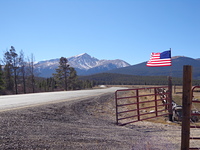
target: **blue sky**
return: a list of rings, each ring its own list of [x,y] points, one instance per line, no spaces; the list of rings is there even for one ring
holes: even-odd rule
[[[172,56],[176,56],[180,55],[195,58],[200,58],[200,21],[199,17],[200,13],[200,0],[0,0],[0,58],[3,57],[4,52],[14,46],[17,52],[23,50],[26,56],[34,55],[36,61],[46,60],[63,57],[69,57],[83,53],[87,53],[99,59],[121,59],[126,61],[132,65],[149,60],[150,52],[161,52],[167,50],[172,49]]]

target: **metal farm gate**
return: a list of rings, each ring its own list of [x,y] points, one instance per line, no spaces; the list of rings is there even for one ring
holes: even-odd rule
[[[200,90],[196,90],[200,88],[200,86],[193,86],[192,88],[192,66],[188,65],[184,65],[186,66],[183,66],[183,87],[182,106],[182,123],[181,142],[181,150],[200,150],[200,143],[195,141],[200,140],[200,130],[199,132],[200,125],[199,121],[200,107],[200,101],[196,98],[199,98],[200,96]]]
[[[200,149],[199,144],[198,142],[198,149],[196,145],[197,145],[196,140],[200,140],[200,136],[198,131],[200,127],[199,119],[200,115],[200,103],[199,99],[196,99],[195,97],[195,93],[199,96],[200,90],[200,86],[194,86],[192,89],[192,100],[191,111],[190,109],[191,113],[190,128],[192,128],[192,130],[190,130],[190,135],[189,139],[191,140],[190,143],[191,146],[193,146],[193,148],[188,148],[190,149],[194,149],[198,150]]]
[[[169,116],[170,119],[172,115],[172,101],[170,97],[172,89],[168,87],[170,86],[164,86],[162,87],[150,87],[146,88],[128,89],[118,90],[115,92],[116,112],[116,121],[117,125],[124,125],[136,122],[158,117],[163,116]]]

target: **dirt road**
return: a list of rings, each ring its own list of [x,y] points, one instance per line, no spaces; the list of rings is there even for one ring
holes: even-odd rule
[[[42,150],[46,149],[53,150],[144,150],[161,150],[176,150],[180,149],[180,127],[146,122],[135,123],[135,124],[124,126],[119,126],[115,125],[114,94],[108,94],[104,95],[100,95],[89,99],[80,99],[75,101],[65,102],[60,102],[60,103],[34,107],[2,112],[0,114],[0,150],[17,149],[27,150],[29,149],[38,150]]]

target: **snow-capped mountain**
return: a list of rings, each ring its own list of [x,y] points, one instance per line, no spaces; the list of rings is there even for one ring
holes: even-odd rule
[[[68,62],[70,66],[76,69],[78,75],[88,75],[102,72],[114,69],[130,66],[131,65],[124,61],[119,59],[113,60],[100,60],[96,58],[92,57],[86,53],[67,58]],[[57,59],[53,59],[45,61],[42,61],[38,62],[35,66],[38,73],[39,71],[39,76],[44,77],[51,77],[54,72],[55,74],[55,69],[58,67],[59,63],[59,58]]]
[[[97,65],[98,65],[98,61],[100,61],[96,58],[92,57],[86,53],[82,54],[68,58],[67,58],[70,65],[71,66],[74,68],[78,68],[80,69],[87,70],[92,68]]]

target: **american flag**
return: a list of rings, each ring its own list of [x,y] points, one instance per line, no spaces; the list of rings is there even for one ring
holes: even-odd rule
[[[151,55],[150,59],[147,63],[146,66],[151,67],[159,67],[166,66],[170,66],[172,65],[171,60],[171,50],[167,51],[165,51],[161,53],[151,53]]]

